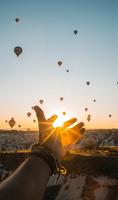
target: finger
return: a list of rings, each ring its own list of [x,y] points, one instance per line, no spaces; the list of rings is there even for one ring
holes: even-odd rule
[[[63,127],[66,128],[70,126],[78,120],[75,118],[73,118],[63,123]]]
[[[38,106],[34,106],[33,108],[35,112],[39,123],[46,120],[43,110]]]
[[[85,123],[81,122],[79,123],[75,126],[72,128],[72,129],[76,131],[76,130],[80,129],[85,125],[83,124]]]
[[[80,130],[79,132],[77,132],[72,129],[70,130],[69,128],[67,132],[63,134],[63,142],[64,146],[66,146],[74,144],[81,136]]]
[[[48,119],[47,118],[47,122],[51,123],[52,125],[57,118],[57,115],[54,115],[52,116]]]
[[[63,140],[65,145],[68,145],[73,144],[79,139],[80,139],[82,134],[84,133],[85,129],[81,127],[85,126],[84,125],[84,124],[85,123],[81,122],[72,128],[67,130],[63,135]]]
[[[86,130],[87,129],[83,128],[81,129],[80,130],[81,136]]]

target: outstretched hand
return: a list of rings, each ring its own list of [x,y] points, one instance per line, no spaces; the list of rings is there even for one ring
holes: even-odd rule
[[[73,118],[63,123],[63,126],[61,127],[54,128],[53,125],[54,121],[57,119],[57,115],[54,115],[50,118],[46,120],[43,110],[39,107],[38,106],[34,106],[33,108],[35,111],[37,117],[39,129],[39,142],[40,144],[44,144],[52,150],[55,155],[56,155],[57,159],[61,160],[65,155],[70,145],[74,144],[81,136],[85,130],[83,127],[85,123],[81,122],[71,128],[68,128],[78,120],[75,118]]]

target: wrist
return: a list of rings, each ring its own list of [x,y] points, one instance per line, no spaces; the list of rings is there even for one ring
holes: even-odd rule
[[[45,173],[46,171],[49,175],[50,176],[51,175],[51,171],[50,166],[46,163],[44,159],[40,157],[38,157],[35,155],[31,154],[31,157],[29,159],[32,165],[34,173],[35,172],[38,170],[38,174],[41,167]]]
[[[36,157],[39,158],[40,158],[45,161],[50,168],[51,170],[51,175],[57,173],[58,169],[59,165],[58,167],[58,162],[53,152],[47,147],[43,145],[41,145],[38,143],[37,143],[32,146],[31,155]]]
[[[48,163],[46,164],[50,167],[51,173],[51,175],[56,174],[65,174],[66,172],[65,168],[60,165],[60,163],[55,156],[55,155],[52,151],[52,150],[47,147],[43,145],[41,145],[38,143],[37,143],[32,146],[31,155],[36,157],[39,158],[43,159],[45,163]]]

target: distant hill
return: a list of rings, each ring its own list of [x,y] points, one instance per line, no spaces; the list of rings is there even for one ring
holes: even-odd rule
[[[99,146],[118,146],[118,129],[95,129],[97,130],[92,130],[86,131],[82,138],[73,146],[74,149],[78,149],[91,148],[95,148]]]
[[[38,140],[38,132],[36,131],[31,131],[5,130],[0,130],[0,151],[14,151],[26,149],[30,149],[33,143],[37,142]],[[82,149],[91,148],[95,148],[99,146],[118,146],[118,129],[98,129],[94,130],[88,130],[83,134],[82,138],[78,140],[76,144],[72,146],[72,149]]]

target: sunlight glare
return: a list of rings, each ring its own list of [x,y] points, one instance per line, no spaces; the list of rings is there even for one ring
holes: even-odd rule
[[[66,117],[59,113],[56,115],[58,116],[54,123],[53,124],[54,129],[55,128],[58,127],[62,127],[64,122],[66,121]]]

